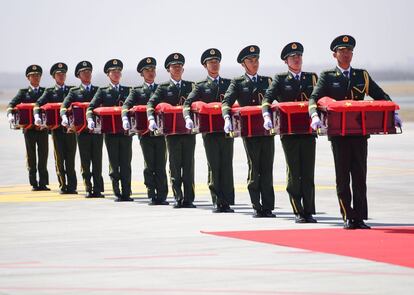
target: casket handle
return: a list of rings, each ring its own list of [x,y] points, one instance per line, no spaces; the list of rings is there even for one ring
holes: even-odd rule
[[[153,132],[154,136],[160,136],[163,134],[158,130],[160,129],[155,129]]]
[[[227,138],[234,138],[235,136],[235,135],[234,131],[230,131],[230,132],[225,134]]]
[[[322,128],[318,127],[320,128],[317,128],[316,132],[318,136],[325,135],[327,135],[327,129],[326,127]]]

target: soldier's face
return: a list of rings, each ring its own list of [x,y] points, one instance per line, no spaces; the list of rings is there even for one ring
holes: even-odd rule
[[[183,65],[179,64],[174,64],[169,66],[168,71],[173,79],[176,81],[182,80],[181,79],[182,75],[184,71]]]
[[[149,67],[151,68],[146,68],[142,71],[141,76],[144,78],[145,82],[149,83],[153,83],[155,79],[156,75],[156,68],[154,67]]]
[[[288,66],[289,69],[294,72],[298,72],[301,71],[302,65],[302,55],[298,54],[296,54],[292,56],[288,56],[285,62]]]
[[[91,83],[92,75],[92,71],[88,70],[84,70],[80,72],[79,73],[79,78],[83,84],[87,85]]]
[[[28,79],[30,84],[34,87],[38,87],[40,83],[41,77],[41,75],[39,74],[31,74],[29,75],[28,75],[27,79]]]
[[[353,54],[353,50],[349,48],[340,48],[342,49],[337,49],[336,52],[333,53],[334,58],[336,58],[338,62],[339,66],[340,64],[342,68],[348,68],[350,65],[352,60]]]
[[[256,57],[250,57],[252,58],[247,58],[243,61],[242,65],[247,73],[250,75],[256,75],[258,71],[259,67],[259,59]]]
[[[218,59],[212,59],[207,61],[204,66],[207,70],[210,76],[216,76],[219,74],[220,68],[220,63]]]
[[[55,72],[54,78],[56,82],[56,84],[61,85],[63,85],[65,83],[66,77],[66,73],[60,72],[56,73]]]
[[[108,76],[112,83],[115,84],[119,84],[120,80],[122,76],[122,74],[120,70],[112,70],[108,72]]]

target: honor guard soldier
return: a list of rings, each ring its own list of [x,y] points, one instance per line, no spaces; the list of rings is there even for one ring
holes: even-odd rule
[[[119,134],[104,134],[105,145],[107,149],[110,167],[109,171],[109,175],[111,179],[116,202],[134,201],[131,197],[131,171],[132,149],[132,136],[121,133]],[[93,110],[98,107],[121,106],[127,98],[129,94],[130,88],[120,85],[120,81],[122,76],[123,63],[118,59],[111,59],[104,65],[104,72],[109,77],[110,83],[107,87],[100,87],[96,93],[90,104],[86,115],[88,123],[88,129],[92,130],[96,127],[93,118]],[[121,181],[122,193],[119,185]]]
[[[253,137],[243,137],[243,141],[248,161],[249,168],[248,175],[248,188],[253,208],[255,212],[253,217],[276,217],[273,213],[275,198],[274,194],[273,181],[274,143],[274,136],[255,136]],[[224,131],[229,134],[232,130],[232,126],[230,116],[232,105],[237,101],[241,107],[257,105],[261,105],[264,94],[271,82],[271,78],[258,75],[260,50],[258,46],[254,45],[250,45],[242,49],[237,58],[237,62],[241,64],[245,70],[245,74],[232,80],[230,85],[224,96],[222,107],[222,111],[225,122]]]
[[[167,156],[166,145],[164,136],[152,136],[148,133],[138,135],[144,159],[144,182],[147,188],[147,195],[151,200],[149,205],[166,205],[170,204],[166,200],[168,193],[168,184],[166,172],[166,166]],[[130,108],[136,105],[147,105],[149,99],[154,93],[158,86],[155,82],[156,72],[156,59],[152,57],[146,57],[139,62],[137,68],[138,73],[144,78],[144,83],[140,86],[131,89],[129,95],[122,108],[122,115],[123,127],[126,131],[131,128],[127,115]]]
[[[193,203],[195,197],[194,192],[194,155],[196,139],[194,134],[186,134],[184,135],[170,135],[166,136],[167,147],[169,154],[169,162],[170,174],[175,201],[174,208],[193,208],[197,207]],[[155,107],[162,102],[168,103],[174,106],[182,105],[189,94],[192,90],[193,86],[193,82],[182,80],[182,76],[184,69],[185,57],[179,53],[172,53],[166,58],[164,66],[170,74],[170,80],[159,85],[147,104],[147,113],[149,129],[154,132],[158,127],[155,121],[154,114]]]
[[[234,139],[226,137],[224,132],[217,132],[202,134],[208,165],[208,184],[214,207],[213,213],[230,213],[235,211],[229,207],[234,204],[234,191],[233,168],[232,164]],[[230,80],[220,77],[219,73],[220,69],[221,53],[218,49],[210,48],[203,52],[201,59],[201,63],[207,71],[207,78],[195,84],[194,88],[185,101],[184,106],[183,114],[186,121],[186,127],[189,129],[195,128],[190,116],[191,104],[196,101],[202,101],[206,103],[217,102],[221,102],[227,89],[230,84]]]
[[[104,191],[104,184],[102,174],[102,157],[103,135],[89,132],[86,128],[76,135],[79,149],[81,164],[81,172],[85,187],[86,198],[101,198],[105,196],[101,193]],[[62,120],[62,125],[66,127],[69,123],[67,115],[67,111],[73,102],[90,102],[97,91],[98,87],[91,84],[93,66],[89,61],[80,61],[75,68],[75,76],[80,79],[81,83],[80,86],[71,88],[68,94],[64,100],[60,112]]]
[[[368,218],[366,177],[367,171],[367,144],[368,136],[331,136],[330,138],[335,163],[336,183],[337,194],[339,200],[340,210],[343,217],[345,229],[369,229],[370,227],[363,222]],[[333,56],[337,61],[337,65],[334,69],[325,71],[320,74],[319,80],[311,95],[309,102],[309,112],[312,119],[311,127],[315,130],[323,126],[322,125],[317,112],[317,101],[322,97],[328,96],[336,100],[364,100],[365,95],[368,95],[374,99],[381,100],[391,100],[389,96],[374,82],[366,70],[358,69],[351,67],[353,52],[356,42],[352,36],[346,35],[341,35],[334,39],[331,44],[330,48],[333,52]],[[395,114],[395,122],[400,125],[401,121],[397,114]],[[351,194],[350,181],[352,178],[352,192]]]
[[[314,181],[315,159],[315,136],[310,134],[305,134],[301,135],[281,135],[281,141],[285,156],[286,163],[287,185],[286,189],[289,195],[290,200],[295,216],[295,223],[313,223],[317,222],[311,214],[315,214],[315,188]],[[276,74],[270,86],[267,91],[262,103],[262,107],[264,122],[264,128],[270,130],[273,126],[271,119],[271,105],[273,101],[283,102],[300,101],[308,101],[308,100],[317,81],[317,75],[314,73],[302,71],[302,57],[304,49],[302,45],[298,42],[293,42],[286,45],[281,52],[281,59],[288,65],[288,70],[286,73]]]
[[[49,180],[47,168],[48,148],[48,130],[41,130],[37,127],[29,129],[24,129],[23,131],[25,142],[26,151],[27,167],[29,174],[29,181],[33,191],[47,191],[51,190],[46,186],[49,184]],[[45,88],[39,86],[42,74],[42,68],[38,65],[30,65],[26,70],[26,76],[30,85],[26,88],[20,89],[14,98],[8,103],[7,114],[9,123],[14,124],[14,118],[12,112],[15,106],[21,103],[35,103],[42,95],[45,90]],[[36,158],[36,145],[37,147],[37,152],[38,158]],[[38,181],[37,179],[37,171],[39,175]]]
[[[62,126],[59,127],[51,131],[54,148],[55,163],[57,176],[59,182],[60,194],[77,194],[77,179],[75,169],[76,141],[76,135],[72,133],[67,133],[65,128]],[[58,62],[53,65],[50,70],[50,75],[52,76],[56,83],[55,87],[47,88],[41,97],[37,101],[34,108],[35,125],[40,126],[42,122],[40,116],[40,107],[48,103],[55,103],[62,102],[73,86],[69,86],[65,85],[66,75],[68,68],[66,64],[61,62]]]

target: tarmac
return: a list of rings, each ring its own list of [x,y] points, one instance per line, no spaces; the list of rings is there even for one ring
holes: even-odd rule
[[[84,199],[78,153],[77,158],[78,185],[79,195],[59,195],[51,139],[48,163],[52,192],[31,192],[26,171],[24,142],[22,132],[8,129],[5,113],[0,113],[0,119],[0,217],[0,294],[281,294],[285,295],[318,294],[414,294],[414,268],[365,259],[206,234],[208,232],[341,228],[342,224],[335,188],[335,177],[332,153],[327,137],[319,137],[317,141],[315,181],[316,185],[317,224],[294,224],[294,217],[285,189],[285,161],[279,138],[275,138],[274,180],[276,199],[276,219],[254,219],[246,186],[247,162],[241,139],[235,139],[235,150],[233,163],[236,197],[235,214],[212,214],[212,205],[207,186],[207,165],[201,136],[197,136],[196,155],[196,209],[174,209],[170,206],[148,206],[143,183],[143,159],[137,137],[133,143],[133,203],[114,203],[109,183],[107,154],[104,146],[104,177],[106,184],[106,199]],[[414,123],[404,123],[403,134],[372,136],[369,141],[368,176],[369,225],[373,227],[414,227],[414,193],[412,187],[414,180]],[[168,201],[173,202],[171,190]]]

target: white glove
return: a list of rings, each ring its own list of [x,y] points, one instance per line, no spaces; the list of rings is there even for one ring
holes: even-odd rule
[[[40,118],[39,114],[34,114],[34,123],[36,126],[40,126],[42,122],[41,118]]]
[[[95,124],[92,118],[88,118],[87,120],[88,124],[88,129],[92,131],[95,127]]]
[[[130,125],[127,117],[122,117],[122,125],[124,130],[126,131],[130,129]]]
[[[61,123],[62,126],[67,127],[69,125],[68,118],[66,115],[62,115],[61,118],[62,118]]]
[[[225,133],[230,133],[233,129],[232,130],[232,126],[231,122],[230,117],[226,117],[225,120],[224,129]]]
[[[8,121],[10,124],[14,124],[15,123],[15,119],[12,113],[9,113],[8,116]]]
[[[394,116],[395,126],[398,127],[402,127],[402,121],[399,116],[398,113],[395,113]]]
[[[273,128],[273,124],[269,115],[265,115],[263,116],[264,120],[263,127],[267,130],[269,130]]]
[[[185,120],[185,127],[190,130],[194,128],[194,124],[191,118],[189,117],[188,116]]]
[[[149,122],[148,127],[150,131],[156,131],[154,130],[158,129],[158,127],[154,119],[150,119]]]
[[[318,128],[322,128],[323,126],[322,122],[320,120],[318,115],[314,115],[312,118],[311,124],[311,128],[314,130],[317,130]]]

